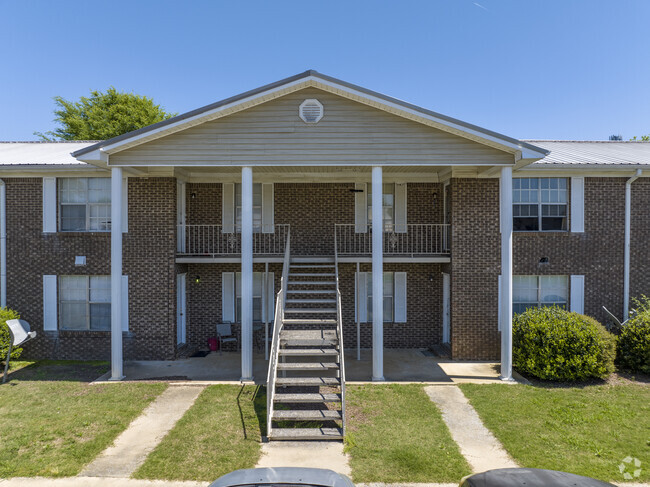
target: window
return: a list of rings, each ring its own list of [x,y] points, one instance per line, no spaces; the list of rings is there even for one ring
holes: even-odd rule
[[[262,183],[253,183],[253,231],[257,233],[261,232],[262,226]],[[242,187],[240,183],[236,183],[235,186],[235,221],[237,232],[241,232],[242,214]]]
[[[535,308],[545,306],[558,306],[566,309],[568,301],[568,276],[513,276],[513,314],[521,313],[530,308]]]
[[[253,321],[262,322],[262,304],[263,272],[253,272]],[[241,322],[241,289],[242,285],[241,278],[241,272],[237,272],[235,276],[236,303],[235,310],[235,322]]]
[[[111,227],[111,185],[110,178],[59,178],[60,217],[60,231],[109,231]]]
[[[394,231],[394,221],[395,213],[394,209],[395,195],[395,184],[383,184],[382,208],[384,231]],[[367,185],[368,190],[367,201],[367,212],[368,216],[367,220],[370,225],[372,222],[372,184]]]
[[[567,178],[514,178],[513,183],[513,230],[518,231],[564,231],[568,230],[567,221]]]
[[[383,272],[383,289],[384,293],[383,300],[383,322],[394,322],[394,304],[395,300],[394,293],[394,273],[390,272]],[[372,322],[373,318],[372,291],[372,273],[366,273],[367,309],[367,314],[368,322]]]
[[[60,317],[59,321],[61,329],[70,330],[111,330],[111,276],[61,276],[59,281],[60,289],[59,294],[60,298],[59,307]]]

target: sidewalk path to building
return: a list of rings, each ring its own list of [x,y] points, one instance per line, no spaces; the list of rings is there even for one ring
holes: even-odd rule
[[[452,437],[459,446],[461,452],[474,472],[481,472],[492,469],[519,467],[516,463],[512,460],[498,440],[494,436],[484,425],[476,412],[462,392],[457,386],[426,386],[425,390],[431,400],[436,403],[442,414],[443,419],[450,431]]]
[[[79,474],[83,477],[99,477],[128,478],[145,460],[148,455],[172,428],[191,406],[202,391],[204,387],[188,386],[170,387],[148,406],[139,417],[134,420],[123,433],[118,436],[113,445],[109,447],[103,452]]]
[[[275,441],[262,444],[262,455],[256,467],[291,467],[324,468],[330,469],[342,474],[351,475],[351,471],[348,460],[348,456],[343,451],[343,442],[323,441]]]

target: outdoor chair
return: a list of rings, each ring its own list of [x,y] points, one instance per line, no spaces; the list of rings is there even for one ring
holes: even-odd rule
[[[232,329],[231,323],[221,323],[216,325],[217,327],[217,337],[219,341],[219,348],[220,354],[223,350],[223,344],[233,342],[238,343],[238,338],[233,334]],[[238,345],[237,348],[238,351]]]

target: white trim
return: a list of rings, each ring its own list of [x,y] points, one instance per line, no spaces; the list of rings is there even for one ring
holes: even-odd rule
[[[222,186],[222,233],[233,233],[235,230],[235,183],[224,183]]]
[[[407,300],[408,296],[407,291],[407,272],[394,272],[394,278],[393,282],[394,290],[394,313],[393,322],[398,323],[407,323]]]
[[[128,302],[129,294],[128,275],[124,275],[121,277],[122,295],[122,332],[129,332],[129,306]]]
[[[569,196],[570,200],[570,211],[569,215],[570,221],[570,231],[573,233],[584,233],[584,177],[570,177],[570,184]]]
[[[58,320],[57,275],[43,275],[43,331],[57,331],[58,327]]]
[[[585,275],[570,275],[570,290],[569,294],[570,306],[570,311],[575,312],[582,314],[584,313],[584,289]]]
[[[122,183],[122,233],[128,233],[128,183],[129,177],[124,177]]]
[[[513,268],[513,197],[512,168],[505,167],[501,169],[500,186],[501,247],[501,273],[502,277],[501,312],[501,365],[500,376],[502,380],[512,381],[512,298]]]
[[[368,309],[367,300],[368,295],[367,286],[367,272],[358,272],[357,275],[355,290],[355,322],[363,323],[367,323],[367,307]]]
[[[222,321],[233,323],[235,322],[235,272],[222,272]]]
[[[407,233],[407,193],[407,183],[395,183],[394,188],[394,215],[395,233]]]
[[[503,282],[502,275],[499,275],[498,278],[498,324],[497,328],[499,332],[501,331],[502,319],[503,314],[502,313],[503,304],[502,299],[502,290]]]
[[[316,99],[306,99],[300,104],[299,109],[299,117],[304,123],[309,124],[315,124],[319,122],[323,118],[324,114],[324,108],[322,104]],[[316,105],[320,110],[320,112],[317,116],[315,120],[307,120],[303,113],[303,108],[307,105]]]
[[[44,177],[43,180],[42,206],[43,218],[43,233],[57,233],[57,183],[55,177]]]
[[[181,253],[185,252],[186,244],[186,234],[185,229],[187,209],[186,208],[187,204],[186,195],[187,184],[181,181],[177,181],[177,251]]]

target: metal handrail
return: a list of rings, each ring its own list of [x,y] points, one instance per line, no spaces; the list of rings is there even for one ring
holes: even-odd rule
[[[393,225],[384,225],[383,250],[384,255],[450,255],[450,224],[395,224]],[[372,253],[372,224],[335,224],[335,248],[340,255],[368,255]]]
[[[343,323],[342,314],[341,295],[339,287],[338,254],[336,243],[336,226],[335,229],[335,247],[334,251],[335,263],[335,271],[337,299],[337,331],[339,347],[339,369],[341,392],[341,405],[342,427],[342,435],[345,436],[346,432],[346,405],[345,366],[343,334]]]
[[[274,398],[275,394],[275,379],[277,376],[277,369],[279,350],[279,338],[280,332],[283,326],[284,316],[284,310],[286,299],[286,288],[288,284],[288,279],[290,259],[290,229],[287,233],[286,240],[282,275],[280,289],[277,294],[273,330],[273,335],[267,375],[267,437],[271,437]]]
[[[178,231],[179,240],[178,255],[197,256],[238,255],[241,251],[241,225],[178,224]],[[257,226],[253,228],[253,254],[280,255],[284,253],[290,226],[289,224],[278,224]]]

